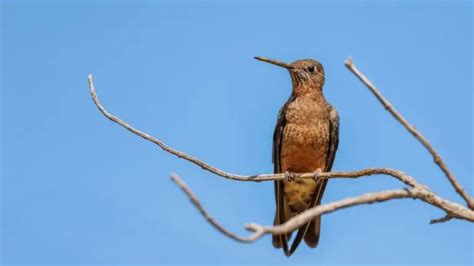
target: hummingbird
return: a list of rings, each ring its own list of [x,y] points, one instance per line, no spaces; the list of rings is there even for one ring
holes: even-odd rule
[[[288,69],[292,82],[292,93],[287,101],[280,110],[273,136],[273,146],[272,159],[274,167],[274,173],[285,173],[285,179],[274,181],[276,208],[274,220],[274,225],[283,224],[296,215],[310,208],[320,204],[327,184],[327,179],[319,179],[319,173],[330,171],[333,165],[339,140],[339,116],[336,110],[328,103],[323,94],[323,87],[325,80],[324,68],[320,62],[312,59],[298,60],[290,64],[275,60],[262,57],[255,57],[255,59]],[[273,235],[272,241],[274,248],[282,248],[286,256],[292,255],[302,240],[311,248],[315,248],[318,244],[320,236],[321,218],[320,216],[298,228],[295,238],[289,248],[289,243],[292,233],[280,235]],[[315,179],[294,179],[294,173],[309,173],[314,173]]]

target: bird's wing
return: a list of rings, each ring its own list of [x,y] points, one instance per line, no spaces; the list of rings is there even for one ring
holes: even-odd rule
[[[305,242],[311,247],[316,247],[319,241],[320,231],[321,217],[319,216],[305,226],[301,227],[300,228],[292,244],[290,249],[289,254],[291,254],[295,251],[301,240],[304,237]],[[330,171],[334,162],[336,151],[338,147],[339,139],[339,117],[337,112],[334,108],[330,107],[329,128],[329,140],[327,154],[327,162],[324,171]],[[321,203],[321,201],[327,182],[327,178],[322,181],[316,181],[320,184],[318,184],[310,206],[312,207]]]
[[[326,168],[325,170],[326,172],[331,170],[334,162],[336,152],[338,147],[339,141],[339,116],[336,110],[332,107],[331,106],[330,117],[330,125],[329,132],[330,136],[329,143],[329,147],[328,151]]]
[[[272,163],[273,161],[274,167],[274,173],[281,173],[281,147],[283,135],[283,133],[286,123],[286,119],[285,115],[289,104],[295,99],[292,95],[283,106],[280,110],[279,113],[273,136]]]
[[[272,159],[274,166],[274,173],[281,173],[281,146],[283,138],[283,132],[286,124],[286,120],[285,116],[286,110],[290,102],[293,101],[293,96],[291,96],[281,109],[279,113],[276,126],[274,131],[273,140]],[[285,215],[284,211],[285,204],[283,194],[283,185],[281,181],[274,181],[275,193],[276,208],[276,212],[274,222],[275,225],[281,224],[285,222]],[[273,245],[277,248],[283,247],[285,254],[288,254],[288,239],[287,235],[273,235]]]

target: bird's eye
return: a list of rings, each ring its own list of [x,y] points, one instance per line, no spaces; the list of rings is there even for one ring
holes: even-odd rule
[[[310,73],[313,73],[315,71],[315,67],[313,66],[308,66],[307,68]]]

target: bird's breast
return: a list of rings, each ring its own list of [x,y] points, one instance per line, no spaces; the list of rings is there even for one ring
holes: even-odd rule
[[[324,170],[326,164],[330,133],[329,118],[329,111],[326,105],[313,101],[306,101],[297,99],[289,105],[286,114],[286,124],[283,133],[281,153],[282,170],[294,172],[312,172],[318,169]]]
[[[283,134],[281,149],[281,168],[283,172],[287,171],[297,173],[313,172],[317,170],[324,171],[326,167],[330,133],[329,122],[329,112],[325,105],[312,101],[296,101],[289,105],[286,114],[286,122]],[[309,207],[312,198],[315,192],[317,185],[315,181],[310,179],[288,182],[284,181],[284,192],[288,203],[293,212],[298,212]]]
[[[317,123],[314,125],[288,124],[285,126],[283,140],[281,150],[281,156],[282,170],[286,171],[302,173],[307,172],[313,172],[319,169],[323,171],[326,166],[329,137],[329,124],[321,123]]]

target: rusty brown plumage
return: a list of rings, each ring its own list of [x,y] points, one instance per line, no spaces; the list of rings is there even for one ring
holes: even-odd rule
[[[331,170],[338,144],[339,118],[335,109],[325,100],[322,90],[324,83],[324,69],[320,63],[312,59],[298,60],[291,64],[287,64],[274,60],[256,57],[256,59],[287,68],[292,78],[292,94],[280,111],[274,133],[273,142],[273,153],[274,173],[281,173],[297,173],[327,171]],[[311,207],[320,204],[326,186],[327,180],[318,180],[304,179],[275,181],[276,212],[274,221],[275,225],[282,224],[295,215]],[[277,248],[283,248],[285,254],[289,256],[294,252],[303,238],[307,245],[314,248],[318,244],[320,232],[320,216],[314,220],[298,229],[295,239],[289,248],[288,241],[292,235],[273,235],[273,245]]]

